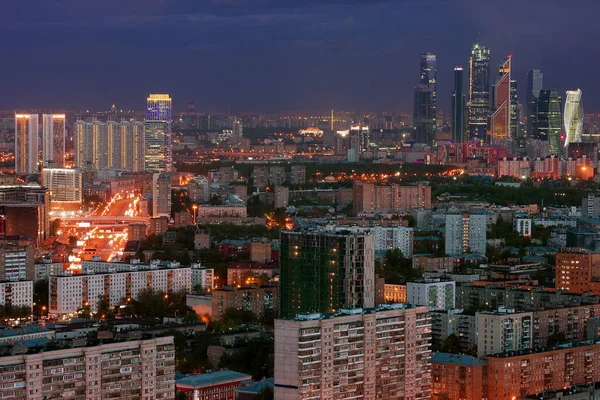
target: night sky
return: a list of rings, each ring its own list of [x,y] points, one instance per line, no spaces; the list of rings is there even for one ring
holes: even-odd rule
[[[467,67],[469,47],[479,36],[482,44],[491,47],[493,78],[500,61],[509,53],[513,54],[513,75],[518,81],[520,96],[524,96],[526,73],[530,68],[541,68],[544,73],[544,87],[557,89],[563,96],[566,89],[582,88],[586,112],[600,111],[600,53],[598,49],[600,0],[399,0],[393,1],[359,0],[3,0],[0,15],[0,46],[2,78],[0,89],[0,109],[40,108],[107,109],[114,100],[119,108],[142,109],[149,92],[166,92],[172,94],[175,110],[185,110],[189,100],[194,100],[198,111],[270,112],[339,109],[412,112],[413,86],[418,83],[419,53],[432,52],[438,56],[438,109],[449,110],[452,70],[455,65]]]

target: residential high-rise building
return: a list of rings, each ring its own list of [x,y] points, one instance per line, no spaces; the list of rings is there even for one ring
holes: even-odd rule
[[[430,365],[431,349],[431,321],[426,307],[412,307],[401,304],[392,304],[368,310],[344,310],[332,315],[315,314],[275,320],[275,389],[274,398],[279,399],[379,399],[399,400],[404,399],[431,399],[431,369]]]
[[[172,101],[168,94],[150,94],[147,100],[147,110],[145,124],[145,169],[149,171],[159,172],[170,171],[172,166]]]
[[[502,143],[508,139],[511,139],[511,113],[512,109],[511,88],[511,63],[512,59],[510,55],[504,60],[499,69],[499,77],[493,88],[493,108],[490,117],[490,143],[494,144],[498,143]]]
[[[9,281],[13,282],[18,281],[30,281],[34,279],[35,248],[31,246],[20,246],[2,245],[0,248],[0,281]]]
[[[170,218],[171,212],[171,176],[167,173],[155,173],[153,176],[153,185],[152,190],[153,196],[152,200],[153,210],[152,216],[155,218],[160,217],[166,217]]]
[[[454,143],[462,143],[466,142],[465,134],[466,132],[465,120],[466,116],[466,99],[463,87],[464,86],[463,79],[463,68],[458,66],[454,68],[454,89],[451,100],[451,109],[452,113],[451,117],[452,121],[452,139]]]
[[[65,165],[65,143],[66,139],[65,114],[43,114],[42,119],[42,149],[43,153],[42,160],[45,163],[51,163],[51,165],[62,169]]]
[[[38,172],[38,163],[39,159],[38,148],[39,120],[37,114],[15,114],[15,172],[18,174],[33,174]]]
[[[144,171],[144,123],[138,121],[130,122],[124,121],[119,123],[111,121],[106,123],[99,121],[88,122],[84,121],[76,121],[75,128],[74,160],[76,167],[84,169],[93,169],[100,170],[108,168],[120,169],[135,172]]]
[[[527,90],[526,94],[527,110],[527,136],[531,138],[537,138],[537,105],[540,92],[543,88],[543,73],[538,69],[533,69],[528,72],[527,77]]]
[[[82,194],[83,185],[82,172],[80,169],[54,168],[44,168],[42,171],[42,185],[48,189],[50,197],[50,208],[63,210],[68,209],[76,210],[81,206],[83,197]]]
[[[445,215],[445,250],[447,255],[459,255],[471,251],[478,254],[485,254],[486,250],[486,236],[487,218],[485,214],[469,213],[461,213],[456,209],[452,209]]]
[[[413,122],[413,139],[417,142],[431,145],[435,139],[436,123],[436,56],[430,53],[421,54],[420,69],[420,84],[415,87],[414,99]]]
[[[561,115],[561,98],[557,93],[555,89],[541,89],[538,101],[537,124],[537,134],[539,139],[548,141],[551,154],[560,155],[561,145],[562,120]]]
[[[7,353],[0,358],[0,379],[5,383],[0,390],[0,397],[27,400],[54,398],[60,393],[61,397],[95,400],[106,398],[121,399],[159,399],[163,400],[175,398],[175,350],[172,336],[158,337],[150,339],[124,341],[107,339],[93,342],[70,343],[62,349],[52,344],[45,345],[45,334],[43,339],[27,340],[7,346]]]
[[[295,316],[302,313],[328,313],[337,311],[343,308],[370,308],[374,306],[375,297],[374,246],[373,235],[364,233],[303,231],[285,231],[281,234],[280,257],[280,316],[284,318]]]
[[[477,43],[471,45],[469,63],[469,88],[468,111],[468,123],[469,139],[474,140],[485,140],[487,135],[487,121],[490,110],[490,49]]]
[[[566,99],[564,111],[564,117],[565,139],[564,147],[566,148],[573,143],[580,143],[581,141],[583,131],[584,113],[582,99],[582,91],[578,89],[576,90],[566,92]]]
[[[479,328],[477,339],[477,353],[478,357],[486,355],[503,353],[513,351],[524,350],[533,348],[533,328],[534,318],[532,312],[523,312],[515,313],[514,310],[500,309],[499,311],[491,312],[480,312],[476,314],[478,330]]]

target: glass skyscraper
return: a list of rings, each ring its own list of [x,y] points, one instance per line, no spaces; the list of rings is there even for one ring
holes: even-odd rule
[[[539,94],[543,87],[543,73],[538,69],[533,69],[528,72],[527,77],[527,90],[526,94],[527,110],[527,137],[537,138],[536,117],[537,119],[537,103],[539,96]]]
[[[493,111],[490,120],[490,142],[493,144],[511,138],[511,125],[512,119],[511,115],[513,111],[511,97],[511,58],[509,55],[500,66],[499,71],[499,77],[493,88]]]
[[[582,99],[582,91],[579,89],[566,92],[566,101],[564,111],[565,142],[563,147],[567,148],[572,143],[580,143],[581,141],[583,131],[584,113]]]
[[[150,171],[159,172],[170,171],[172,166],[172,102],[169,94],[150,94],[147,100],[147,110],[145,124],[145,144],[146,148],[145,155],[145,170]]]
[[[465,142],[465,135],[466,101],[463,86],[463,79],[464,73],[463,68],[458,66],[454,68],[454,88],[451,100],[451,112],[452,134],[452,139],[454,143]]]
[[[550,90],[544,89],[540,91],[538,102],[537,123],[538,138],[549,142],[550,153],[556,155],[560,155],[561,145],[560,146],[562,128],[561,107],[561,98],[557,93],[555,89]]]
[[[415,87],[413,118],[413,139],[417,142],[431,145],[435,139],[436,121],[436,55],[429,53],[421,54],[420,65],[420,84]]]
[[[468,117],[468,125],[469,139],[477,139],[481,140],[486,139],[488,118],[490,110],[490,48],[474,43],[471,48],[469,62],[469,82]]]

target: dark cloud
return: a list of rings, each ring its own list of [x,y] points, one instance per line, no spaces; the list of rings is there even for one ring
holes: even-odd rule
[[[546,86],[562,91],[579,86],[583,90],[587,110],[600,109],[600,82],[593,78],[591,70],[600,60],[593,47],[598,38],[596,18],[600,5],[596,0],[577,0],[566,9],[564,1],[538,0],[493,2],[485,0],[111,0],[90,2],[78,0],[11,1],[0,14],[0,49],[3,55],[5,75],[12,78],[4,82],[0,108],[44,107],[102,108],[114,100],[124,107],[141,108],[148,91],[167,91],[173,94],[175,105],[183,109],[188,100],[194,99],[198,108],[211,109],[258,110],[350,108],[412,112],[412,88],[418,79],[418,58],[421,51],[438,54],[438,97],[441,109],[448,109],[453,66],[467,64],[469,45],[477,39],[492,48],[494,66],[509,53],[513,54],[515,76],[522,90],[525,86],[525,74],[530,67],[544,69]]]

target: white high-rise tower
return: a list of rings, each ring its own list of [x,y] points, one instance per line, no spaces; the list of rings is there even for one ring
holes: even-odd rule
[[[38,143],[39,125],[38,114],[15,114],[15,172],[18,174],[33,174],[38,172],[38,163],[39,159],[38,150]]]
[[[43,163],[49,162],[56,163],[55,167],[63,168],[65,165],[65,139],[66,135],[65,122],[65,114],[43,114],[42,124],[43,122],[42,141],[43,156],[42,159]]]
[[[579,89],[566,92],[566,99],[564,113],[564,125],[566,138],[565,139],[564,148],[568,147],[569,144],[582,142],[581,140],[583,129],[584,115],[582,99],[582,91]]]

